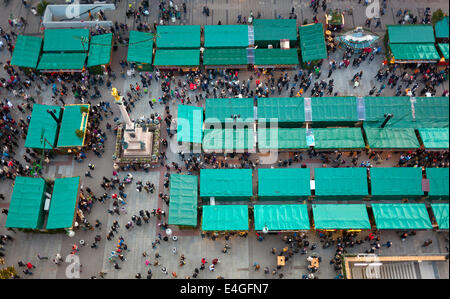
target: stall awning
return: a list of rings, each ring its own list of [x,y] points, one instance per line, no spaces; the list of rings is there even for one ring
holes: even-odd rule
[[[295,47],[297,42],[297,28],[295,19],[254,19],[253,24],[254,34],[254,38],[255,44],[261,47],[267,47],[268,44],[272,44],[276,48],[281,39],[289,39],[291,47]]]
[[[28,148],[41,149],[47,149],[51,150],[53,145],[55,146],[58,125],[51,115],[46,111],[49,109],[56,110],[55,116],[59,117],[61,110],[59,106],[52,106],[48,105],[34,104],[28,131],[24,147]],[[44,140],[46,139],[52,144],[50,145]],[[41,140],[42,135],[45,139]]]
[[[314,168],[315,188],[315,193],[316,199],[333,199],[335,198],[343,200],[348,199],[361,199],[369,194],[368,191],[367,172],[365,168]]]
[[[204,25],[204,48],[245,48],[249,46],[248,33],[248,25]]]
[[[449,129],[447,128],[419,128],[418,131],[422,140],[425,149],[448,149],[449,147]]]
[[[249,229],[248,206],[244,205],[216,205],[212,206],[208,205],[203,207],[202,220],[202,231],[246,231]]]
[[[315,144],[314,149],[360,149],[365,148],[365,144],[362,133],[360,128],[323,128],[321,129],[312,129],[314,136]]]
[[[172,174],[170,178],[170,201],[168,223],[170,225],[190,226],[195,227],[197,226],[197,216],[198,194],[198,176],[186,175]]]
[[[174,50],[157,49],[155,56],[154,65],[156,67],[194,67],[199,66],[200,62],[200,50],[197,49],[191,50],[192,49]]]
[[[31,68],[35,69],[37,66],[42,44],[42,38],[33,36],[29,36],[19,35],[15,44],[13,53],[10,65],[20,67]]]
[[[72,227],[76,211],[76,204],[78,196],[80,181],[80,177],[72,177],[70,178],[65,178],[55,179],[49,213],[46,228],[48,230],[70,228]]]
[[[205,105],[205,124],[212,123],[240,122],[254,123],[254,108],[253,99],[249,98],[228,98],[226,99],[207,99]],[[235,119],[233,117],[235,116],[239,116]]]
[[[177,124],[177,141],[179,142],[198,143],[202,143],[203,123],[203,108],[199,107],[184,105],[178,105]]]
[[[96,35],[91,38],[91,43],[89,51],[88,58],[87,67],[91,67],[101,65],[108,65],[111,60],[111,56],[112,40],[113,36],[111,32],[108,34]]]
[[[83,115],[81,111],[81,107],[86,107],[89,111],[90,105],[65,105],[64,108],[62,120],[59,135],[57,147],[80,147],[84,145],[84,141],[86,134],[86,130],[89,116],[89,112]],[[76,129],[81,130],[85,133],[81,138],[76,135]]]
[[[254,150],[254,133],[253,128],[249,128],[227,129],[205,129],[204,136],[202,146],[204,150],[211,151],[218,151],[225,150],[229,151],[234,150]]]
[[[443,19],[435,23],[435,32],[436,38],[449,38],[449,17],[447,16],[446,15]]]
[[[293,200],[305,199],[311,195],[310,182],[310,169],[306,168],[258,168],[258,199],[277,199],[281,200],[286,199],[295,199]]]
[[[312,207],[315,229],[370,229],[371,227],[366,207],[364,204],[313,204]]]
[[[436,128],[440,127],[448,129],[449,125],[449,97],[416,97],[414,102],[415,128]]]
[[[447,199],[448,201],[449,195],[449,168],[426,168],[426,176],[429,181],[430,186],[430,190],[428,193],[431,199]]]
[[[426,208],[425,204],[413,204],[405,203],[403,204],[372,204],[372,208],[377,229],[432,229],[432,225]]]
[[[285,231],[308,230],[310,229],[310,225],[307,205],[303,204],[293,204],[289,205],[254,205],[254,213],[255,231],[262,231],[266,227],[270,231]]]
[[[393,118],[389,120],[385,127],[388,128],[409,128],[413,127],[413,113],[412,113],[410,97],[364,97],[365,117],[363,121],[364,127],[368,127],[379,128],[386,119],[385,115],[390,114],[394,114]]]
[[[247,51],[245,48],[241,49],[205,49],[203,53],[203,65],[208,66],[243,66],[247,65]]]
[[[443,204],[431,204],[432,210],[437,223],[439,229],[449,230],[449,206],[448,202]]]
[[[200,196],[203,198],[215,197],[222,198],[228,198],[231,200],[235,198],[239,199],[241,198],[248,199],[253,196],[252,177],[252,169],[200,169]]]
[[[70,70],[81,71],[85,65],[86,57],[86,53],[44,53],[41,57],[38,65],[37,70],[48,70],[57,71],[62,70],[66,71]]]
[[[157,26],[157,32],[156,45],[157,49],[187,49],[200,48],[201,25],[171,25],[169,26]]]
[[[298,30],[299,32],[300,45],[302,61],[303,63],[308,62],[314,61],[327,58],[327,50],[325,42],[324,32],[322,23],[315,23],[317,24],[312,24],[300,26]]]
[[[43,52],[82,52],[87,53],[89,49],[89,29],[46,29],[44,32],[44,43]]]
[[[286,125],[299,123],[303,123],[305,119],[304,99],[299,97],[289,98],[274,98],[259,98],[257,103],[258,107],[258,122],[264,121],[269,124],[270,119],[277,119],[279,125]]]
[[[261,66],[266,66],[289,65],[298,65],[299,63],[297,50],[296,48],[290,49],[277,49],[279,48],[268,49],[258,48],[254,50],[255,56],[255,61],[254,65]]]
[[[438,48],[440,49],[441,53],[446,60],[450,59],[449,58],[449,44],[444,44],[440,43],[439,45],[438,43]]]
[[[413,128],[364,128],[365,131],[369,147],[373,149],[416,149],[420,147],[420,145],[417,139],[415,132]]]
[[[5,226],[11,228],[38,229],[42,229],[45,217],[43,207],[44,209],[44,202],[45,198],[44,194],[45,190],[45,180],[41,178],[21,177],[16,177],[12,194]]]
[[[306,129],[302,128],[278,128],[268,129],[258,128],[258,149],[263,150],[274,149],[272,150],[280,149],[284,150],[291,149],[305,149],[309,148],[306,141]]]
[[[401,43],[405,44],[414,43],[418,43],[422,44],[425,43],[434,43],[435,39],[434,36],[433,27],[430,25],[415,24],[413,25],[387,25],[388,34],[390,43]]]
[[[404,167],[386,168],[377,167],[375,168],[370,168],[371,188],[371,193],[373,197],[380,197],[380,199],[390,199],[402,197],[409,197],[413,198],[422,196],[424,193],[422,190],[422,168],[416,168]]]
[[[311,99],[312,121],[317,122],[329,123],[356,122],[358,121],[357,105],[357,101],[356,97],[315,97]]]
[[[434,43],[419,44],[413,43],[400,43],[396,44],[390,43],[389,46],[393,55],[396,60],[439,60],[440,58]]]
[[[135,31],[130,31],[129,44],[128,48],[127,61],[130,62],[143,63],[150,64],[152,63],[153,49],[153,40],[154,36],[152,33]]]

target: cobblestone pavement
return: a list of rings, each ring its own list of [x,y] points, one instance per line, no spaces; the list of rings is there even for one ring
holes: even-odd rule
[[[133,278],[138,271],[145,277],[147,268],[142,252],[146,251],[149,255],[148,259],[153,264],[155,251],[160,253],[159,266],[151,266],[155,278],[171,277],[160,272],[161,267],[166,267],[169,273],[176,271],[179,279],[192,274],[194,267],[199,267],[201,258],[220,258],[221,262],[214,273],[205,270],[200,273],[199,278],[214,278],[219,275],[228,278],[265,278],[262,268],[266,266],[272,269],[276,266],[276,257],[269,252],[272,247],[280,249],[285,246],[280,235],[267,235],[263,242],[256,241],[254,230],[250,232],[247,238],[232,236],[229,242],[231,248],[227,254],[221,253],[225,241],[222,237],[214,241],[201,237],[199,230],[183,230],[173,227],[174,235],[178,235],[178,241],[161,242],[154,250],[151,245],[160,232],[157,219],[153,218],[149,223],[127,231],[124,227],[127,221],[141,209],[149,210],[159,207],[167,211],[167,206],[155,194],[139,193],[132,185],[127,188],[127,213],[116,217],[105,213],[111,202],[95,205],[88,217],[92,224],[97,218],[104,224],[101,231],[77,231],[74,239],[64,235],[11,233],[16,240],[6,246],[6,265],[16,264],[17,260],[30,261],[37,266],[31,278],[66,278],[66,265],[56,266],[48,260],[39,260],[36,254],[52,258],[58,251],[64,256],[70,253],[72,244],[84,239],[90,245],[98,232],[104,237],[97,249],[92,249],[88,246],[81,248],[79,254],[82,266],[81,278],[88,278],[100,271],[108,271],[107,278]],[[298,16],[298,24],[312,17],[309,1],[289,0],[187,0],[188,11],[177,24],[217,24],[218,20],[225,24],[236,24],[237,14],[248,15],[252,10],[255,15],[260,12],[263,18],[287,17],[293,6]],[[90,186],[95,194],[103,194],[100,185],[102,175],[111,176],[113,168],[111,158],[114,148],[114,136],[109,134],[105,146],[105,153],[101,159],[89,152],[87,162],[79,163],[66,156],[59,156],[43,169],[45,177],[81,176],[83,186]],[[379,254],[392,255],[444,253],[448,234],[426,231],[401,242],[396,232],[381,232],[381,242],[390,240],[394,243],[392,248],[380,250]],[[349,82],[358,69],[350,69],[334,71],[332,76],[335,80],[335,89],[341,95],[366,95],[375,84],[373,77],[381,63],[382,55],[378,55],[370,66],[366,61],[361,68],[364,72],[360,87],[354,90]],[[387,24],[396,23],[395,12],[400,8],[408,8],[417,13],[423,12],[423,7],[427,6],[434,10],[439,7],[448,13],[448,2],[441,0],[428,1],[410,0],[390,1],[380,29],[371,29],[383,36]],[[21,1],[12,1],[7,8],[0,11],[0,26],[9,31],[7,20],[11,14],[15,17],[23,16],[29,24],[23,30],[24,34],[41,35],[39,18],[32,15],[30,11],[22,6]],[[356,1],[330,1],[328,8],[353,9],[354,13],[346,18],[346,29],[361,26],[365,23],[364,7]],[[161,94],[158,84],[152,84],[149,93],[137,103],[131,114],[134,119],[156,112],[162,113],[164,108],[161,104],[150,110],[148,100]],[[121,264],[122,270],[114,270],[109,260],[110,252],[115,248],[118,235],[122,235],[130,250],[125,254],[127,261]],[[282,270],[286,278],[300,278],[306,271],[306,255],[296,254]],[[157,168],[148,173],[132,172],[135,180],[152,181],[158,191],[164,192],[163,181],[164,169]],[[315,251],[325,258],[319,273],[319,278],[334,278],[336,273],[328,262],[335,248],[323,249],[320,245]],[[125,9],[130,3],[136,5],[137,1],[131,0],[118,2],[116,12],[106,14],[111,19],[127,23],[130,29],[135,28],[134,21],[125,17]],[[0,181],[0,193],[4,193],[7,200],[0,202],[0,208],[8,207],[12,189],[10,180]],[[119,62],[126,59],[126,47],[119,47],[118,51],[113,52],[112,68],[118,74],[120,70]],[[114,220],[118,220],[121,227],[113,242],[106,240],[106,233]],[[119,76],[112,84],[124,93],[130,84],[137,81],[133,78],[123,79]],[[146,19],[150,24],[158,19],[157,1],[151,1],[153,9]],[[438,276],[448,278],[448,263],[436,265]],[[39,103],[51,104],[51,89],[36,98]],[[89,162],[95,164],[94,178],[85,178],[84,173]],[[187,256],[187,264],[181,268],[178,264],[179,253]],[[306,160],[308,167],[313,168],[322,166],[319,160]],[[113,103],[109,90],[102,89],[103,100]],[[167,151],[168,161],[180,162],[178,155]],[[206,17],[200,12],[205,4],[211,9],[211,17]],[[11,59],[5,48],[0,54],[0,62]],[[4,214],[0,218],[0,233],[6,233]],[[395,154],[392,159],[375,166],[390,166],[397,160]],[[12,99],[18,103],[22,102],[3,90],[0,96]],[[433,240],[432,246],[424,247],[420,245],[428,237]],[[352,248],[352,252],[364,252],[368,245]],[[24,153],[22,140],[16,156],[21,157]],[[309,231],[310,242],[318,242],[316,235]],[[387,88],[382,95],[393,95],[396,91]],[[261,264],[261,270],[253,271],[254,262]],[[240,79],[245,80],[251,73],[241,72]],[[119,110],[112,103],[114,116],[119,116]],[[326,77],[328,69],[326,60],[322,77]],[[176,103],[169,106],[176,117]],[[177,255],[172,254],[172,247],[177,247]],[[74,103],[73,99],[67,98],[66,104]],[[445,89],[442,85],[438,90],[438,95]],[[364,154],[357,163],[368,158]],[[319,14],[319,20],[323,22],[323,14]],[[61,4],[65,1],[48,1]],[[343,55],[339,50],[333,55]],[[34,5],[40,1],[32,0]],[[289,96],[283,91],[282,96]],[[14,111],[17,117],[20,112]]]

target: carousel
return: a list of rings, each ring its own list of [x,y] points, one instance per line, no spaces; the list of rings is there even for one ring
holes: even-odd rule
[[[371,48],[373,44],[379,40],[379,36],[372,32],[365,30],[361,27],[356,27],[355,29],[339,35],[334,38],[340,44],[344,45],[345,47],[353,49],[356,52],[366,49]]]

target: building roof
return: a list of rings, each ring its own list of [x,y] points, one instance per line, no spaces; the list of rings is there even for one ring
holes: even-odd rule
[[[203,209],[202,216],[202,231],[247,231],[249,228],[248,210],[248,206],[244,205],[215,205],[213,206],[205,205],[201,208]]]
[[[377,229],[432,229],[432,225],[426,208],[425,204],[416,204],[404,203],[402,204],[372,204],[372,208]]]
[[[49,213],[46,226],[46,230],[55,229],[71,228],[72,227],[76,211],[76,205],[78,196],[80,181],[80,177],[71,177],[69,178],[63,178],[55,179]]]
[[[202,143],[203,125],[203,108],[199,107],[184,105],[178,105],[177,120],[177,141],[180,142],[198,143]]]
[[[197,227],[197,215],[198,193],[198,177],[196,176],[188,175],[172,174],[170,178],[170,202],[168,220],[168,225],[176,225]]]
[[[315,229],[370,229],[371,227],[366,207],[364,204],[313,204],[312,207],[314,223]]]
[[[14,47],[14,51],[12,55],[11,64],[13,66],[23,67],[36,69],[38,61],[40,55],[42,44],[42,38],[40,37],[31,36],[19,35],[16,42]]]
[[[201,25],[169,25],[167,26],[157,26],[157,30],[156,47],[159,49],[189,49],[200,48]]]
[[[255,231],[262,231],[266,227],[270,231],[287,231],[308,230],[310,229],[310,225],[307,205],[303,204],[275,205],[258,205],[254,205],[254,213]]]
[[[273,198],[294,197],[298,199],[307,197],[311,195],[310,180],[310,169],[306,168],[258,168],[258,198]]]
[[[97,35],[91,37],[91,43],[88,56],[87,67],[102,65],[106,65],[110,63],[111,59],[112,38],[113,36],[111,32],[107,34]]]
[[[24,146],[27,148],[42,149],[52,149],[52,145],[55,147],[58,125],[51,115],[46,111],[49,109],[56,110],[55,116],[59,117],[62,109],[58,106],[44,105],[38,104],[34,104],[30,123],[28,128],[28,132]],[[48,140],[52,144],[50,145],[43,139],[41,143],[41,136],[42,132],[44,138]]]
[[[128,51],[127,57],[127,61],[131,62],[152,64],[153,48],[153,40],[154,36],[152,33],[135,31],[130,31]]]
[[[58,142],[57,147],[80,147],[84,145],[84,138],[85,137],[81,138],[76,135],[76,130],[81,128],[82,131],[84,131],[84,137],[86,134],[86,128],[88,123],[89,111],[84,118],[81,111],[81,107],[85,107],[89,109],[91,105],[68,105],[64,106],[64,110],[62,120],[60,127]]]
[[[204,48],[245,48],[249,46],[248,33],[248,25],[204,25]]]
[[[300,26],[298,30],[299,30],[300,45],[302,61],[303,63],[308,62],[314,61],[327,58],[327,50],[325,42],[324,32],[322,23],[317,23],[315,24],[311,24]]]

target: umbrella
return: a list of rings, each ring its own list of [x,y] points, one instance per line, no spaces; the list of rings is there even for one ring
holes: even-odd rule
[[[343,43],[348,47],[358,50],[370,47],[373,43],[375,43],[379,38],[377,35],[373,34],[362,29],[361,27],[357,27],[357,28],[349,32],[343,34],[335,38],[339,41]]]

